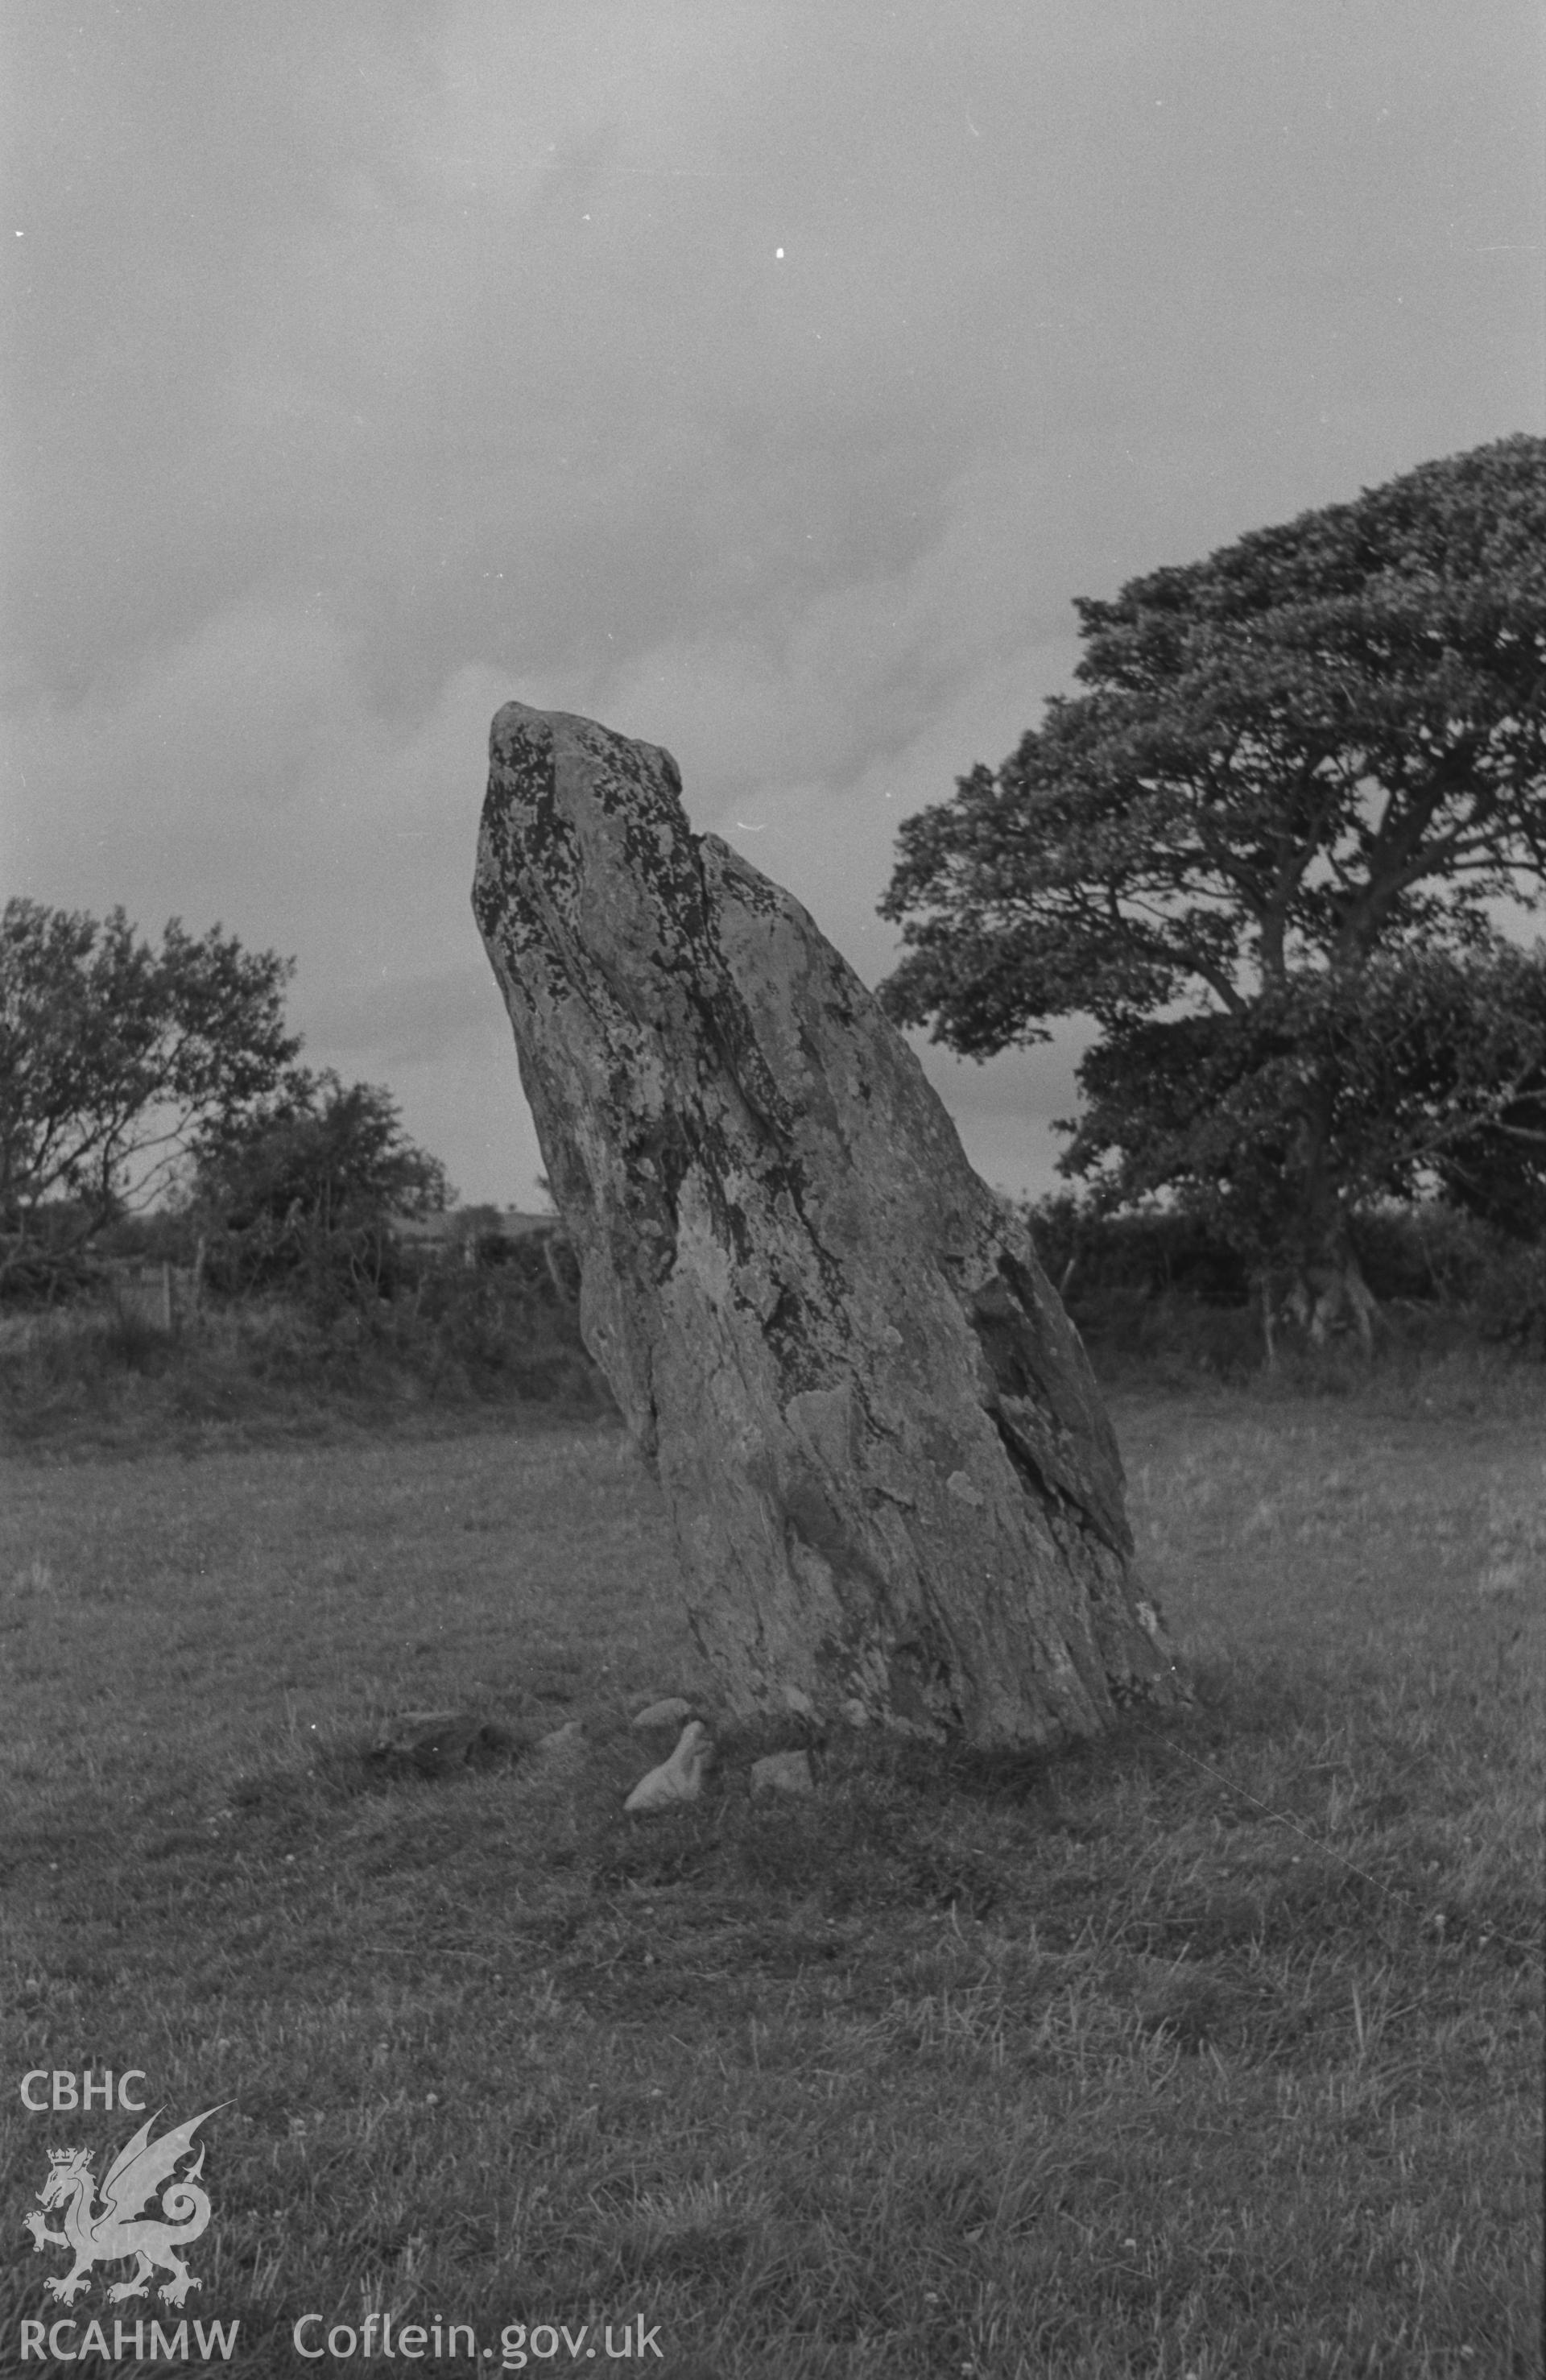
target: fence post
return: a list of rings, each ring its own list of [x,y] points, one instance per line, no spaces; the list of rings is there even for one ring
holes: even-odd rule
[[[162,1319],[163,1329],[169,1336],[173,1329],[172,1271],[170,1261],[164,1259],[162,1266]]]

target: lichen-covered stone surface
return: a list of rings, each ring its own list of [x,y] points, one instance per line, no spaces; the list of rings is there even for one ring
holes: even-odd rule
[[[971,1170],[950,1120],[907,1045],[800,905],[719,840],[690,832],[670,754],[578,717],[509,704],[496,716],[474,892],[475,913],[507,1005],[550,1181],[582,1269],[581,1330],[667,1500],[695,1634],[732,1711],[791,1711],[984,1744],[1045,1743],[1098,1731],[1128,1698],[1168,1702],[1180,1691],[1160,1619],[1133,1585],[1119,1456],[1084,1353],[1020,1226]]]

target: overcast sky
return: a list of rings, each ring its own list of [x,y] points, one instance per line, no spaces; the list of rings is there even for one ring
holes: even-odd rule
[[[386,1085],[467,1198],[531,1205],[540,1159],[468,898],[490,714],[506,698],[584,711],[678,756],[689,813],[790,888],[872,986],[896,964],[898,933],[876,918],[900,820],[1009,751],[1077,659],[1071,602],[1451,452],[1546,423],[1542,405],[1542,61],[1538,0],[0,0],[6,177],[4,891],[162,926],[170,914],[298,958],[290,1007],[311,1062]],[[977,1068],[913,1038],[984,1177],[1012,1191],[1053,1187],[1051,1118],[1069,1111],[1078,1033]]]

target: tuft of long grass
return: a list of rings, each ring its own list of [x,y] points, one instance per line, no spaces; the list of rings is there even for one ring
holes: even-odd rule
[[[294,2318],[467,2321],[492,2349],[513,2328],[644,2322],[670,2375],[927,2375],[1515,2374],[1539,2372],[1540,1701],[1546,1473],[1540,1434],[1505,1415],[1214,1394],[1115,1397],[1141,1565],[1195,1668],[1192,1708],[1057,1758],[941,1755],[859,1736],[815,1742],[813,1799],[753,1800],[748,1767],[775,1735],[725,1723],[683,1626],[661,1504],[615,1427],[246,1447],[138,1461],[11,1462],[3,1467],[5,1986],[17,2069],[139,2066],[177,2118],[213,2104],[199,2312],[240,2317],[246,2369],[292,2373]],[[625,1791],[661,1751],[628,1724],[645,1700],[679,1690],[714,1722],[720,1754],[704,1801],[647,1821],[622,1815]],[[386,1712],[457,1707],[496,1722],[491,1758],[436,1780],[373,1756]],[[30,2205],[65,2119],[30,2116],[0,2101],[6,2204]],[[0,2351],[48,2307],[26,2240],[0,2270]],[[577,1717],[585,1748],[546,1754],[540,1737]],[[129,2127],[94,2116],[72,2131],[105,2148]]]

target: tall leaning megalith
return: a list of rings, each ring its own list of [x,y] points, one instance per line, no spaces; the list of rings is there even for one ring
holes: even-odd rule
[[[863,1722],[981,1745],[1041,1744],[1099,1731],[1124,1700],[1171,1701],[1180,1689],[1158,1614],[1135,1589],[1118,1454],[1087,1359],[1021,1227],[980,1182],[912,1052],[800,905],[718,838],[690,832],[670,754],[583,718],[510,703],[496,715],[474,892],[476,917],[507,1005],[551,1189],[581,1265],[581,1330],[663,1493],[675,1531],[694,1631],[731,1709]]]

